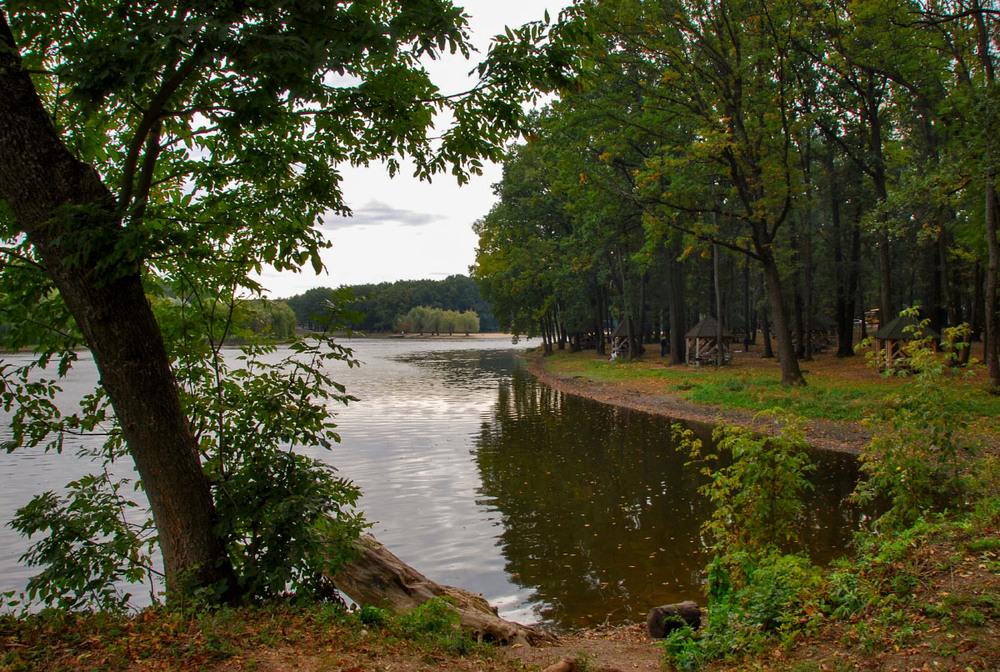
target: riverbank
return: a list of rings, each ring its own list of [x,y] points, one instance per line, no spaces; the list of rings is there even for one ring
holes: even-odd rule
[[[545,384],[563,392],[622,407],[684,421],[710,425],[729,424],[747,426],[766,433],[772,429],[754,418],[759,411],[777,407],[804,418],[807,439],[813,447],[857,454],[872,436],[863,419],[906,382],[904,377],[884,377],[872,369],[863,355],[841,359],[824,352],[801,364],[808,385],[802,388],[782,388],[776,360],[763,358],[759,351],[733,353],[733,364],[719,369],[711,367],[670,366],[669,359],[649,354],[634,362],[614,361],[589,351],[577,353],[559,352],[547,357],[538,352],[527,353],[528,370]],[[970,433],[981,446],[995,453],[1000,447],[1000,400],[986,392],[985,373],[980,366],[966,377],[957,372],[949,383],[963,400]]]
[[[266,606],[179,614],[153,609],[128,618],[53,613],[26,621],[0,616],[0,670],[66,670],[74,672],[160,670],[353,672],[459,670],[483,672],[540,671],[569,656],[585,661],[577,670],[663,671],[664,650],[646,638],[644,625],[597,628],[565,634],[556,646],[494,649],[446,640],[426,640],[394,621],[361,620],[320,605],[296,606],[279,602]],[[706,668],[718,672],[786,672],[922,670],[996,671],[1000,664],[1000,505],[971,515],[961,508],[927,528],[883,539],[885,546],[853,559],[849,574],[830,581],[815,593],[809,622],[767,642],[765,651],[749,651],[747,659],[727,660]],[[737,388],[768,403],[786,393],[770,382],[774,363],[764,360],[721,371],[666,366],[657,356],[639,363],[610,362],[591,354],[534,357],[529,363],[565,391],[640,410],[711,423],[727,417],[750,418],[754,411],[695,402],[686,395],[698,395],[722,378],[724,389]],[[901,381],[882,379],[864,368],[863,357],[851,362],[817,361],[805,364],[812,394],[834,378],[883,394]],[[865,408],[868,396],[836,397],[842,404]],[[838,426],[829,432],[851,430],[852,422],[823,419]],[[838,437],[847,451],[853,433]],[[795,390],[785,398],[804,404]]]
[[[498,648],[464,639],[431,617],[380,616],[379,609],[350,613],[331,605],[275,601],[264,605],[183,612],[151,609],[129,617],[97,613],[48,612],[25,618],[0,615],[0,671],[119,672],[194,670],[213,672],[431,672],[443,670],[469,672],[539,672],[572,657],[581,663],[554,669],[576,672],[661,672],[666,669],[663,649],[645,637],[645,626],[600,627],[563,636],[556,646]],[[703,668],[707,672],[905,672],[922,670],[996,672],[1000,665],[1000,505],[996,498],[964,516],[931,520],[860,554],[837,578],[828,578],[802,611],[807,617],[782,634],[759,642],[755,650],[733,649],[722,659]]]
[[[547,369],[545,358],[533,353],[529,358],[528,370],[543,383],[562,392],[608,404],[658,415],[676,420],[713,426],[723,424],[752,427],[760,431],[770,431],[765,424],[755,420],[753,411],[692,402],[684,398],[681,392],[642,381],[603,381],[576,373],[566,373]],[[807,438],[811,445],[819,448],[857,454],[870,437],[870,431],[860,423],[819,420],[809,420],[806,428]]]

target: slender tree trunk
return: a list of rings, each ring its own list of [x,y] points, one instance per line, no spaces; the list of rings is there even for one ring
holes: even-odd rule
[[[648,273],[643,273],[640,277],[640,288],[638,313],[636,323],[635,350],[636,355],[644,354],[646,338],[646,314],[647,310],[646,301],[646,293],[648,278]]]
[[[998,272],[1000,272],[1000,245],[997,238],[997,210],[996,173],[994,162],[993,136],[990,130],[984,134],[985,139],[984,162],[986,166],[985,193],[985,232],[989,257],[986,279],[984,315],[986,330],[985,357],[990,388],[995,392],[1000,392],[1000,316],[998,316]],[[987,25],[979,0],[973,0],[972,4],[977,28],[977,53],[986,76],[986,91],[991,92],[994,86],[995,74]],[[994,118],[988,118],[984,120],[988,129],[993,129]]]
[[[760,308],[760,314],[761,330],[764,350],[761,356],[766,359],[774,358],[774,354],[772,342],[771,322],[769,314],[769,305],[765,300],[765,305]],[[767,299],[767,290],[765,286],[764,276],[762,272],[761,277],[761,285],[763,289],[763,296]]]
[[[870,174],[872,179],[878,207],[883,207],[887,199],[887,184],[879,110],[881,105],[882,93],[876,82],[877,75],[870,70],[866,70],[868,84],[864,94],[864,103],[865,115],[868,119],[868,147],[871,158]],[[892,296],[890,239],[885,215],[880,215],[877,221],[876,242],[879,282],[879,304],[881,325],[892,319]]]
[[[717,352],[716,361],[716,368],[721,367],[723,363],[724,349],[724,319],[722,311],[722,303],[719,273],[719,248],[717,244],[713,244],[712,248],[713,264],[713,271],[717,320],[716,348]]]
[[[745,336],[744,349],[748,351],[751,343],[755,340],[753,332],[753,328],[751,312],[751,296],[750,281],[749,264],[745,263],[743,270],[743,287],[744,291],[743,300],[743,307]]]
[[[812,294],[813,272],[811,215],[805,214],[804,221],[802,245],[803,265],[803,283],[802,287],[804,327],[803,331],[804,345],[804,360],[812,360],[813,356],[813,298]]]
[[[194,588],[218,585],[234,588],[233,573],[214,530],[215,516],[210,487],[202,471],[195,440],[189,428],[160,331],[143,290],[141,267],[121,249],[123,231],[114,199],[94,169],[72,156],[53,127],[27,73],[23,71],[5,15],[0,11],[0,191],[72,313],[89,346],[149,500],[159,536],[169,598],[179,597]]]
[[[601,355],[606,354],[604,331],[604,317],[605,311],[603,297],[603,292],[595,276],[593,285],[595,300],[595,311],[594,315],[595,321],[594,325],[596,344],[595,342],[596,354]]]
[[[972,272],[973,278],[971,292],[968,307],[968,321],[971,329],[971,333],[968,339],[969,345],[960,355],[960,362],[965,365],[971,358],[972,343],[979,339],[979,335],[982,330],[982,316],[985,302],[983,289],[984,275],[981,265],[977,262],[973,266]]]
[[[995,186],[991,180],[986,183],[985,222],[989,260],[986,275],[984,314],[986,331],[985,354],[989,383],[992,390],[1000,392],[1000,320],[997,297],[998,283],[998,272],[1000,272],[1000,245],[998,245],[996,215],[997,202]]]
[[[673,249],[668,257],[668,293],[670,362],[673,366],[685,363],[685,337],[686,329],[683,270],[677,259],[680,249]],[[679,248],[679,243],[674,245]]]
[[[830,207],[834,252],[836,295],[835,319],[837,323],[838,339],[837,357],[853,357],[853,310],[855,290],[850,286],[853,270],[845,260],[844,247],[845,237],[841,214],[841,195],[839,178],[833,160],[833,153],[829,152],[826,159],[826,166],[830,182]]]
[[[790,238],[791,242],[791,249],[793,257],[791,279],[791,303],[790,328],[794,336],[794,349],[797,358],[805,358],[805,323],[803,311],[802,276],[802,267],[803,263],[800,234],[797,222],[793,218]]]

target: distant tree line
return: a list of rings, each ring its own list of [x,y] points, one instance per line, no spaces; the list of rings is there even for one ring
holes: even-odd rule
[[[479,318],[478,328],[455,327],[455,332],[498,331],[500,326],[493,314],[491,305],[482,298],[476,282],[467,276],[453,275],[443,280],[405,280],[375,284],[354,285],[349,288],[355,298],[347,303],[346,309],[364,315],[352,321],[351,327],[365,332],[420,331],[397,324],[415,308],[421,307],[429,310],[452,311],[461,315],[470,312]],[[331,311],[327,303],[335,294],[334,289],[321,286],[283,300],[295,313],[298,324],[307,328],[320,328]]]
[[[404,316],[398,319],[396,325],[396,331],[415,333],[444,334],[464,333],[467,335],[480,332],[480,318],[474,311],[470,310],[461,312],[419,306],[412,309]]]

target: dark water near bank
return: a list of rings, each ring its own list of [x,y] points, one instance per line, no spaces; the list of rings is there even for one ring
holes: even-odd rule
[[[436,581],[482,593],[507,618],[571,627],[641,619],[652,605],[701,597],[701,569],[707,560],[698,528],[711,512],[697,490],[702,478],[671,446],[669,420],[568,396],[536,383],[515,356],[518,349],[505,340],[430,341],[391,339],[353,342],[363,367],[332,372],[361,401],[335,410],[343,443],[312,455],[328,460],[365,490],[361,505],[375,535],[396,554]],[[840,503],[858,477],[853,456],[817,451],[816,488],[811,498],[809,529],[800,543],[819,561],[842,552],[857,517]],[[35,492],[63,484],[86,469],[69,456],[17,454],[0,456],[0,516],[5,520]],[[0,531],[0,591],[22,587],[30,570],[13,565],[25,543],[6,529]]]
[[[383,394],[395,399],[378,435],[360,440],[350,411],[340,416],[349,456],[337,449],[334,461],[365,489],[364,511],[379,520],[375,533],[395,552],[435,580],[481,592],[509,618],[571,627],[641,619],[652,605],[701,597],[701,570],[708,558],[698,529],[711,510],[697,490],[703,478],[670,444],[670,420],[562,394],[535,381],[510,351],[463,351],[459,350],[388,355],[394,366],[412,369],[412,374],[395,378]],[[819,562],[843,553],[858,514],[840,504],[857,479],[856,460],[848,455],[817,450],[808,525],[800,544]],[[392,446],[388,436],[405,430],[410,438]],[[704,426],[698,432],[708,441],[712,430]],[[370,428],[373,419],[363,412],[363,426]]]

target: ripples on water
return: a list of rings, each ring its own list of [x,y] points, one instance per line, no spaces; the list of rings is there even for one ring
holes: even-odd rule
[[[481,593],[509,619],[568,627],[641,619],[652,605],[700,597],[700,570],[707,560],[697,529],[709,513],[697,490],[701,477],[671,448],[668,421],[634,411],[613,408],[566,395],[540,385],[523,372],[510,341],[483,339],[455,340],[375,339],[352,342],[362,367],[333,371],[333,377],[361,401],[333,408],[343,441],[330,451],[316,449],[309,454],[330,462],[365,491],[361,505],[375,535],[393,552],[435,581]],[[855,514],[839,505],[857,476],[853,457],[817,452],[817,483],[804,545],[820,561],[840,552],[855,523]],[[36,491],[61,485],[85,471],[71,456],[18,454],[3,457],[0,473],[0,516],[6,519]],[[26,545],[6,527],[1,533],[0,591],[23,586],[29,571],[13,564]]]

